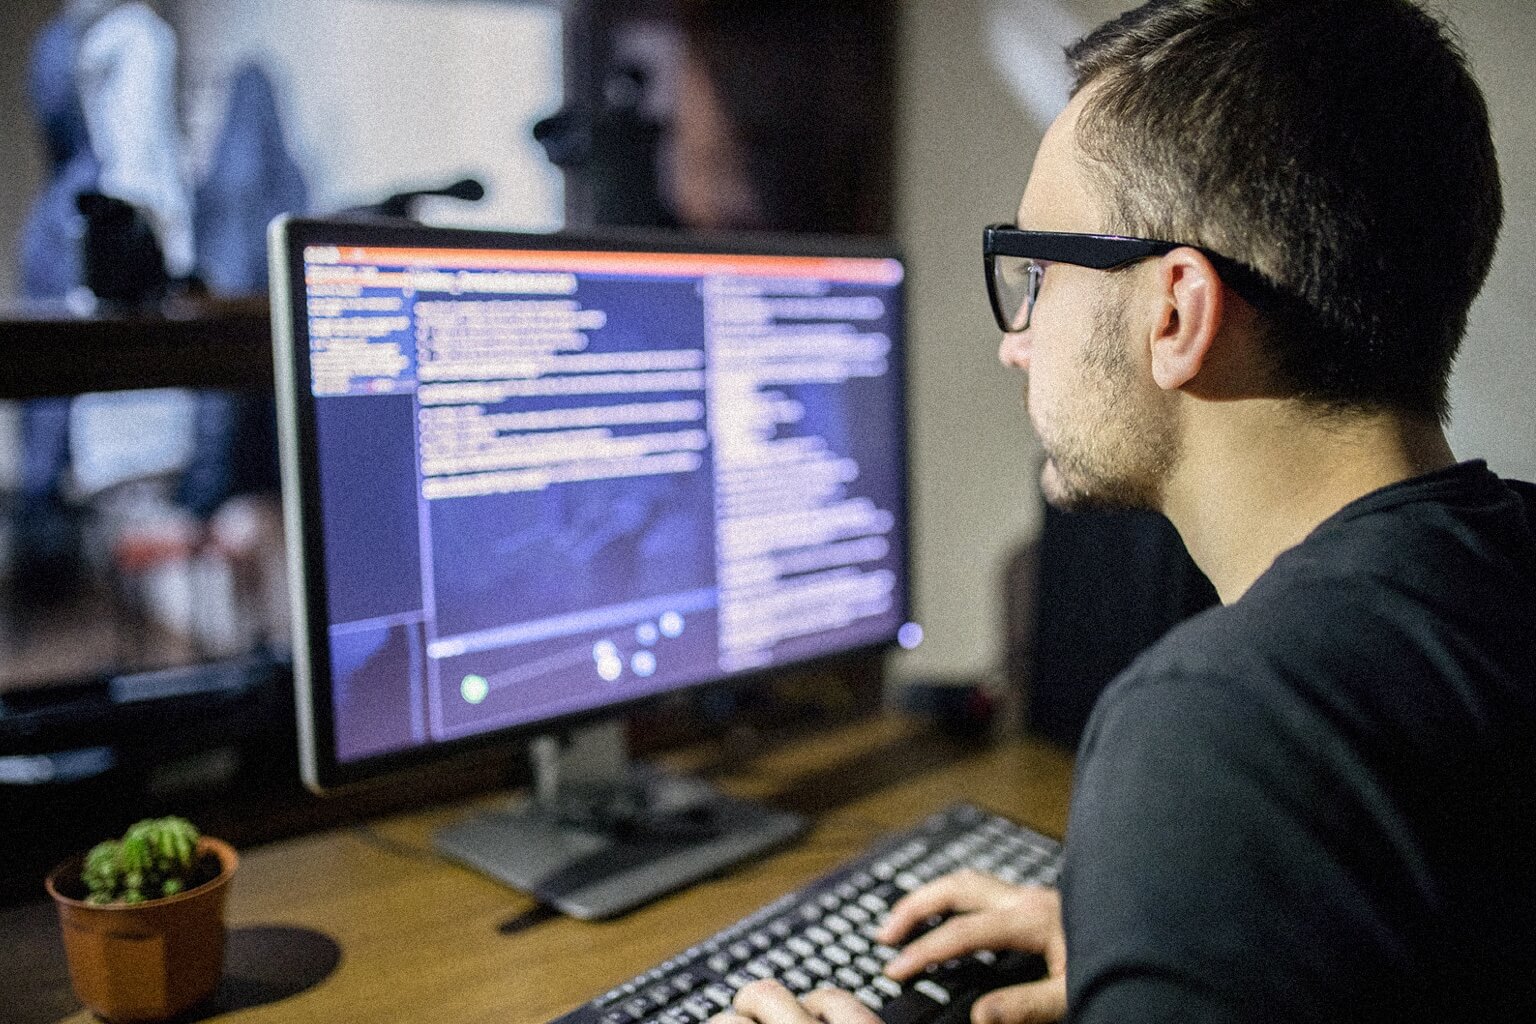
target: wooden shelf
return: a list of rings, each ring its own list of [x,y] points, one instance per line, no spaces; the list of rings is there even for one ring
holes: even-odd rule
[[[37,305],[0,308],[0,356],[6,369],[0,375],[0,398],[25,398],[156,387],[205,387],[269,393],[274,385],[268,302],[264,297],[234,300],[179,300],[153,312],[113,315],[78,316],[61,305]]]

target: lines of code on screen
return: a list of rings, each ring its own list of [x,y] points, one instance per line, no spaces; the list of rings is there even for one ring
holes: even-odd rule
[[[736,673],[877,643],[896,632],[905,606],[903,415],[898,352],[901,266],[889,259],[583,252],[310,247],[305,254],[311,389],[314,396],[337,757],[343,761],[546,719]]]

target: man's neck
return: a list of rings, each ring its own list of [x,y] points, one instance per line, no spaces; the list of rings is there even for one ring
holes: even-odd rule
[[[1288,403],[1261,400],[1233,404],[1191,416],[1183,457],[1166,491],[1163,510],[1178,529],[1192,557],[1213,583],[1224,604],[1237,600],[1283,551],[1301,542],[1315,527],[1349,503],[1375,490],[1453,464],[1454,457],[1438,424],[1391,414],[1320,418]]]

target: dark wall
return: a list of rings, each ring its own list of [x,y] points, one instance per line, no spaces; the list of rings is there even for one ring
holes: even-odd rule
[[[608,129],[596,142],[594,159],[566,169],[569,225],[688,222],[669,202],[667,152],[679,90],[687,88],[684,62],[703,71],[731,131],[761,209],[726,222],[691,226],[844,234],[890,234],[894,224],[894,143],[897,4],[892,0],[763,3],[759,0],[585,0],[569,8],[566,39],[567,110],[587,115]],[[615,83],[624,67],[637,67],[645,81],[637,105],[641,119],[654,122],[656,140],[626,121],[622,132],[614,132]],[[640,188],[654,188],[662,208],[653,218],[631,200]],[[628,197],[619,209],[604,201],[604,195]],[[614,173],[627,176],[622,188],[611,188]],[[655,152],[636,152],[654,140]]]
[[[20,232],[29,205],[39,189],[44,171],[42,151],[28,101],[26,81],[29,49],[39,29],[54,15],[59,0],[6,0],[0,26],[0,170],[5,176],[5,187],[0,190],[0,302],[12,301],[20,291],[15,257]]]

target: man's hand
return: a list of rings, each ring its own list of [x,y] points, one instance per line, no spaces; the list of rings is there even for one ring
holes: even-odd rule
[[[1015,886],[978,872],[965,870],[939,878],[909,894],[893,907],[877,938],[894,947],[924,921],[937,914],[955,915],[915,940],[886,964],[885,973],[898,982],[907,980],[929,966],[985,949],[1010,949],[1040,954],[1047,964],[1048,976],[1036,982],[1005,987],[979,997],[971,1011],[972,1024],[1044,1024],[1062,1019],[1066,1008],[1066,954],[1059,895],[1054,889],[1032,886]],[[762,1024],[791,1024],[775,1018]]]
[[[849,993],[833,988],[818,988],[797,999],[790,991],[776,981],[766,980],[753,982],[736,993],[731,1009],[715,1016],[708,1024],[857,1024],[880,1024],[879,1018],[865,1005]]]
[[[1066,1006],[1065,972],[1066,948],[1061,922],[1059,894],[1053,889],[1010,885],[985,874],[967,870],[944,876],[910,893],[893,907],[876,938],[894,947],[930,916],[945,914],[955,915],[912,942],[886,965],[885,973],[896,981],[905,981],[932,965],[985,949],[1011,949],[1043,955],[1049,975],[1040,981],[1001,988],[978,998],[971,1011],[972,1024],[1047,1024],[1062,1019]],[[879,1018],[853,995],[831,988],[817,988],[799,999],[776,981],[757,981],[739,990],[730,1009],[711,1019],[711,1024],[879,1024]]]

